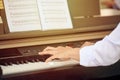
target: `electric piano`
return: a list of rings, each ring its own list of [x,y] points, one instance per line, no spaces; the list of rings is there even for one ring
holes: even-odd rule
[[[0,24],[0,28],[2,32],[1,34],[0,32],[0,79],[7,80],[27,80],[25,79],[34,80],[85,80],[99,80],[104,78],[105,79],[110,79],[114,78],[115,80],[117,75],[117,78],[120,74],[120,65],[119,61],[113,65],[104,67],[89,67],[87,68],[83,66],[80,66],[78,61],[73,60],[69,60],[63,61],[57,60],[57,59],[47,63],[43,62],[51,55],[46,55],[42,56],[38,55],[38,52],[42,51],[46,46],[64,46],[79,47],[86,41],[94,42],[94,43],[99,40],[100,40],[112,31],[120,21],[120,11],[108,9],[102,9],[100,10],[99,4],[99,0],[93,0],[89,2],[89,1],[85,0],[68,0],[73,26],[74,26],[73,29],[58,30],[38,31],[33,31],[13,32],[9,32],[8,24],[7,23],[5,11],[4,6],[0,8],[0,16],[2,20]],[[89,8],[87,6],[83,6],[88,4]],[[1,0],[0,1],[0,5],[2,4]],[[95,7],[91,5],[95,5],[97,7]],[[80,1],[84,2],[84,4],[82,3]]]
[[[18,76],[25,74],[30,74],[30,72],[34,73],[33,72],[46,70],[62,67],[69,66],[73,67],[71,66],[77,65],[80,63],[74,60],[59,61],[55,60],[47,63],[43,61],[45,61],[49,56],[50,58],[50,55],[41,56],[37,55],[33,54],[35,55],[22,55],[5,57],[6,58],[2,57],[1,60],[0,64],[1,66],[3,78],[15,76],[15,75]]]

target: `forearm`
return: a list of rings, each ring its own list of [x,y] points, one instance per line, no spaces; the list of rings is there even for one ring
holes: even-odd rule
[[[120,23],[117,28],[113,31],[112,32],[109,36],[107,36],[102,40],[94,44],[94,45],[81,48],[80,53],[80,65],[91,67],[89,66],[105,66],[110,65],[116,62],[120,59],[120,37],[119,33],[120,29]]]

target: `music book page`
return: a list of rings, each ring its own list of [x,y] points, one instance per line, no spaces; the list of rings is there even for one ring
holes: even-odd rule
[[[37,30],[41,30],[41,25],[38,11],[37,4],[36,0],[4,0],[6,14],[9,28],[10,32],[14,32],[25,31]]]
[[[41,22],[43,31],[44,30],[48,30],[59,29],[63,29],[72,28],[73,27],[72,24],[70,15],[68,7],[67,0],[36,0],[38,1],[37,4],[38,2],[39,13],[41,17]]]
[[[5,9],[7,18],[7,20],[10,32],[28,31],[35,30],[48,30],[59,29],[63,29],[72,28],[72,24],[69,11],[67,3],[67,0],[4,0]]]

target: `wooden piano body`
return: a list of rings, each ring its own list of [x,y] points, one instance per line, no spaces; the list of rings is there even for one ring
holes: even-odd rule
[[[80,10],[75,9],[71,9],[71,14],[72,20],[74,27],[73,29],[60,30],[40,31],[32,31],[20,32],[16,32],[10,33],[8,28],[6,19],[4,7],[3,6],[0,10],[0,16],[2,19],[1,23],[0,24],[0,31],[3,33],[0,33],[0,62],[2,62],[3,58],[7,57],[7,58],[11,57],[22,56],[37,55],[38,51],[42,51],[46,46],[60,46],[58,45],[64,46],[68,45],[74,47],[79,47],[86,41],[96,42],[96,41],[100,40],[111,32],[116,26],[120,21],[120,11],[112,10],[104,9],[106,10],[101,10],[101,15],[99,11],[96,11],[99,9],[95,9],[95,11],[96,13],[91,14],[98,14],[94,16],[93,16],[85,14],[85,17],[81,17],[77,15],[80,13]],[[30,73],[24,73],[21,75],[13,75],[9,77],[4,77],[1,74],[1,79],[3,78],[3,80],[27,80],[25,79],[34,80],[69,80],[80,80],[90,78],[90,79],[94,78],[99,79],[97,78],[102,78],[111,76],[115,76],[120,75],[120,70],[118,67],[120,64],[117,63],[113,65],[106,67],[94,67],[88,68],[78,65],[63,67],[49,69],[45,70],[29,72]],[[76,2],[71,0],[71,3]],[[110,12],[112,11],[113,13],[111,14]],[[73,6],[70,7],[73,8]],[[75,0],[78,1],[80,0]],[[110,74],[113,73],[115,74]],[[107,12],[107,16],[106,14]]]

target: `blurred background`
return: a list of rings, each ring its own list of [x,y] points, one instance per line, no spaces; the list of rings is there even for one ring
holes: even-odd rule
[[[116,0],[100,0],[100,7],[103,9],[104,8],[117,9],[119,10],[120,8],[118,8],[118,6],[115,1]]]

